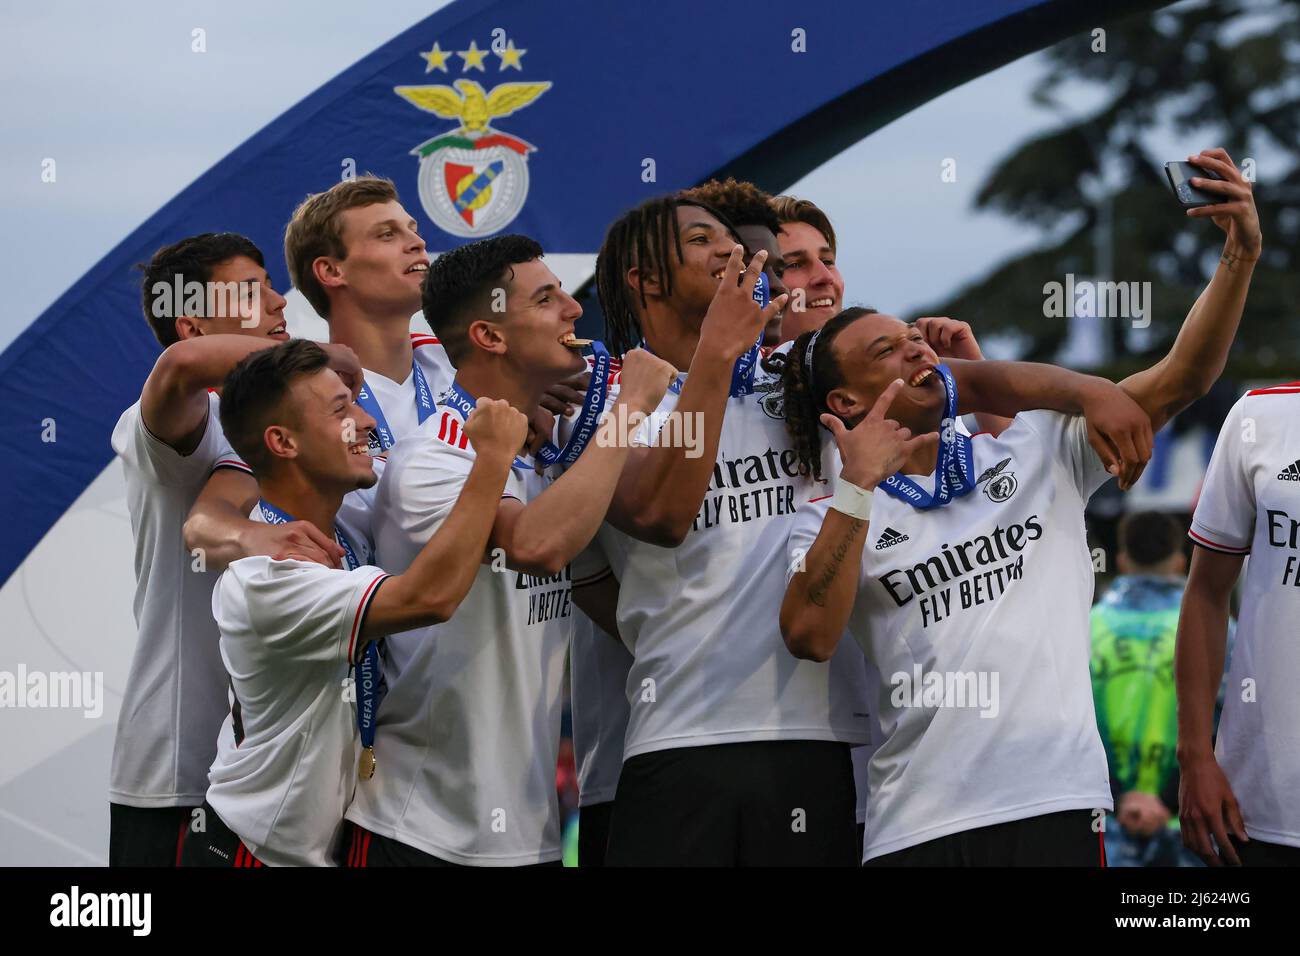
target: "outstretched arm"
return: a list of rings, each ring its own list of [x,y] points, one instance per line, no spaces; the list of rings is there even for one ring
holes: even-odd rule
[[[1122,388],[1105,379],[1046,364],[996,361],[962,362],[953,361],[948,364],[958,385],[959,412],[981,410],[996,415],[1014,416],[1022,411],[1042,408],[1085,417],[1088,425],[1088,440],[1110,473],[1118,477],[1121,489],[1127,489],[1139,478],[1152,453],[1153,434],[1149,415]]]
[[[1244,178],[1224,149],[1211,149],[1188,159],[1198,166],[1219,174],[1223,179],[1192,178],[1191,182],[1196,188],[1222,195],[1222,203],[1188,210],[1187,215],[1194,218],[1210,218],[1227,236],[1213,279],[1190,310],[1169,354],[1155,365],[1119,383],[1149,414],[1153,429],[1158,430],[1170,417],[1207,392],[1222,372],[1241,319],[1254,266],[1262,251],[1262,237],[1250,182]]]

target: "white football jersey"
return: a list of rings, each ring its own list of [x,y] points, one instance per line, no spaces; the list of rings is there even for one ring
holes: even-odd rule
[[[624,758],[670,748],[765,740],[821,740],[860,744],[869,741],[864,672],[855,650],[847,647],[825,663],[797,660],[785,646],[779,630],[779,611],[784,592],[787,536],[797,508],[829,487],[797,473],[797,461],[779,409],[780,379],[759,366],[753,393],[728,399],[713,477],[692,528],[678,548],[664,548],[631,538],[605,523],[598,537],[621,584],[618,612],[619,633],[634,659],[626,684],[630,713]],[[670,391],[637,437],[644,442],[658,428],[661,442],[696,434],[693,421],[672,416],[678,396]]]
[[[366,492],[357,492],[336,520],[362,566],[352,570],[334,569],[310,562],[254,556],[233,562],[221,576],[211,598],[211,611],[219,626],[222,658],[229,674],[230,709],[220,730],[207,798],[213,809],[259,861],[272,866],[337,866],[345,813],[357,784],[360,750],[356,698],[350,675],[365,614],[387,572],[373,565],[373,550],[367,526]],[[265,520],[256,508],[252,520]]]
[[[408,373],[406,379],[399,383],[371,370],[365,370],[365,383],[377,401],[395,442],[413,433],[420,425],[416,389],[416,378],[413,371]],[[430,401],[435,405],[454,379],[455,370],[448,359],[444,348],[434,335],[411,333],[411,340],[415,362],[422,372],[430,394]],[[379,451],[372,447],[372,455]]]
[[[976,490],[939,508],[923,512],[877,489],[849,629],[877,673],[872,710],[882,740],[870,761],[865,859],[872,858],[960,831],[1071,809],[1111,808],[1106,757],[1096,726],[1090,677],[1090,608],[1095,578],[1083,520],[1086,500],[1110,477],[1087,442],[1085,420],[1046,411],[1023,412],[1001,436],[981,435],[972,438]],[[812,547],[831,502],[828,494],[802,509],[790,538],[791,553]],[[932,476],[913,478],[929,490]]]
[[[609,635],[575,607],[573,640],[570,655],[571,708],[574,755],[578,779],[579,805],[584,807],[614,801],[621,772],[629,709],[626,693],[627,676],[632,665],[632,656],[618,639]]]
[[[207,772],[215,752],[216,733],[227,710],[227,681],[218,646],[218,631],[211,612],[212,591],[218,576],[215,571],[195,570],[197,559],[183,544],[182,529],[190,508],[215,469],[230,467],[249,472],[226,442],[219,421],[219,396],[210,392],[206,426],[198,447],[185,457],[147,431],[138,401],[123,412],[112,434],[112,447],[123,463],[127,497],[135,545],[135,614],[138,636],[116,729],[109,793],[112,803],[141,807],[198,806],[207,788]]]
[[[562,856],[556,778],[566,650],[573,626],[569,571],[543,579],[490,564],[481,565],[472,588],[448,623],[389,637],[385,669],[390,690],[379,710],[376,750],[380,770],[359,791],[347,816],[361,826],[450,862],[471,865],[518,865],[554,861]],[[413,434],[393,447],[376,499],[376,539],[380,564],[399,574],[449,516],[472,466],[475,453],[463,434],[464,419],[450,407],[442,407]],[[526,503],[539,496],[551,481],[534,473],[530,462],[512,469],[503,494]]]
[[[1231,554],[1248,554],[1238,624],[1216,744],[1216,756],[1238,800],[1248,835],[1266,842],[1300,847],[1300,697],[1294,689],[1300,678],[1300,517],[1300,386],[1300,382],[1250,392],[1236,403],[1223,424],[1194,515],[1190,535],[1199,546]]]
[[[573,613],[574,630],[570,653],[570,704],[575,765],[577,769],[580,806],[589,806],[614,800],[621,771],[629,708],[625,690],[632,657],[620,641],[607,633],[575,606]],[[593,542],[571,565],[575,588],[585,581],[597,581],[613,575],[598,542]]]

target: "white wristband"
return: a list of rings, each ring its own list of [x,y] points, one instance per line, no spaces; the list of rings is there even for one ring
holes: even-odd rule
[[[857,519],[865,521],[869,521],[873,496],[872,490],[862,488],[837,476],[834,497],[831,504],[832,508]]]

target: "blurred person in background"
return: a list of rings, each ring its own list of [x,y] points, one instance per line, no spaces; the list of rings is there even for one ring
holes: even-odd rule
[[[1106,821],[1105,842],[1108,866],[1199,866],[1201,862],[1183,846],[1177,817],[1179,776],[1176,754],[1177,714],[1174,675],[1174,653],[1179,613],[1186,584],[1187,559],[1183,549],[1184,530],[1178,519],[1167,513],[1146,511],[1127,514],[1119,523],[1117,563],[1119,574],[1091,612],[1092,647],[1091,672],[1098,727],[1106,753],[1116,813]],[[1215,727],[1222,704],[1222,688],[1215,716]]]

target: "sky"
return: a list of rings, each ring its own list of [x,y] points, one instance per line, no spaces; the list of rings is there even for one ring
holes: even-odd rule
[[[116,243],[242,141],[352,63],[441,6],[428,0],[386,0],[357,17],[355,5],[285,0],[271,4],[237,0],[220,4],[135,0],[128,6],[52,0],[9,8],[0,42],[0,81],[8,92],[0,104],[0,202],[7,228],[0,232],[0,281],[7,292],[7,307],[0,315],[1,349]],[[828,211],[836,225],[849,301],[868,301],[885,311],[904,312],[930,303],[1035,242],[1038,234],[999,217],[972,213],[972,198],[992,165],[1020,140],[1052,121],[1052,114],[1030,104],[1027,91],[1043,68],[1040,56],[1032,55],[936,98],[842,153],[786,191],[813,199]],[[207,54],[191,53],[191,30],[206,30]],[[56,160],[57,181],[44,184],[41,174],[45,158]],[[941,182],[941,163],[956,159],[956,182]]]

